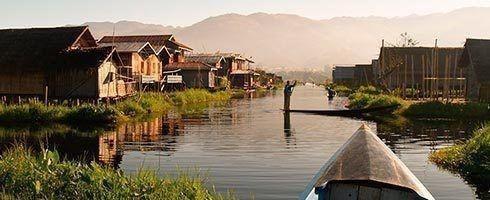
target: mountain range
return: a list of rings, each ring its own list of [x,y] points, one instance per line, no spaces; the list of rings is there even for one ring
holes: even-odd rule
[[[281,67],[314,68],[319,69],[326,65],[360,63],[370,63],[372,59],[377,57],[383,38],[388,43],[396,43],[401,33],[407,33],[413,38],[420,42],[420,46],[433,46],[437,37],[439,46],[463,46],[465,38],[490,38],[490,23],[485,21],[490,18],[490,7],[468,7],[445,13],[438,13],[426,15],[413,15],[402,17],[387,18],[383,17],[340,17],[323,20],[316,20],[303,17],[297,15],[257,13],[248,15],[228,14],[212,17],[186,27],[176,27],[130,21],[108,22],[87,22],[82,25],[88,25],[97,39],[105,35],[126,35],[149,34],[174,34],[177,40],[194,48],[194,52],[239,52],[254,59],[257,65],[269,69]]]

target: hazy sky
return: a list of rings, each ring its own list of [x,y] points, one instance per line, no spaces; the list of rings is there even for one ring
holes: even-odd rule
[[[109,21],[130,20],[156,24],[186,26],[200,21],[208,17],[229,13],[249,14],[257,12],[295,14],[315,19],[326,19],[341,16],[383,16],[390,17],[417,14],[422,15],[437,12],[446,12],[463,7],[478,6],[490,6],[490,0],[171,0],[61,0],[0,0],[0,27],[53,26],[71,24],[79,24],[89,21]]]

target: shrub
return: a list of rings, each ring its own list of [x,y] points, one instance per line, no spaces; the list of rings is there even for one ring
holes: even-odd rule
[[[89,165],[61,160],[59,154],[55,151],[43,151],[41,155],[35,155],[30,151],[22,147],[16,147],[3,153],[0,160],[0,187],[3,192],[2,197],[13,197],[23,199],[218,199],[235,198],[232,196],[224,196],[210,190],[206,189],[203,175],[198,174],[193,176],[189,173],[181,172],[175,177],[168,176],[160,179],[154,171],[142,171],[130,176],[125,176],[121,170],[116,170],[105,167],[95,163]]]

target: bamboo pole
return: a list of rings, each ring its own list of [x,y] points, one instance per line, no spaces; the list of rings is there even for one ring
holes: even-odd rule
[[[48,87],[46,84],[45,88],[44,97],[44,104],[47,105],[48,105]]]
[[[426,89],[425,82],[426,74],[425,70],[426,66],[426,60],[425,55],[422,55],[422,99],[425,100],[426,94]]]

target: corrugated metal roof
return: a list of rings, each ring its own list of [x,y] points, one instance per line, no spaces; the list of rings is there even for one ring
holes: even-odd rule
[[[115,46],[118,52],[139,52],[145,48],[148,48],[155,53],[156,53],[152,46],[147,42],[113,42],[115,43],[109,42],[111,43],[99,43],[99,46]]]
[[[213,67],[205,63],[199,62],[173,62],[175,63],[171,63],[167,64],[164,68],[164,71],[177,70],[175,69],[190,70],[212,70],[213,68]]]
[[[149,42],[155,49],[155,50],[158,54],[162,51],[163,51],[165,46],[176,46],[178,47],[179,45],[187,49],[191,50],[193,49],[189,47],[180,43],[176,42],[173,36],[174,35],[132,35],[130,36],[105,36],[98,41],[101,43],[111,43],[112,41],[117,42]]]
[[[209,54],[192,54],[186,56],[186,60],[190,62],[201,62],[206,63],[210,65],[215,66],[222,60],[224,60],[224,57],[219,55]]]

